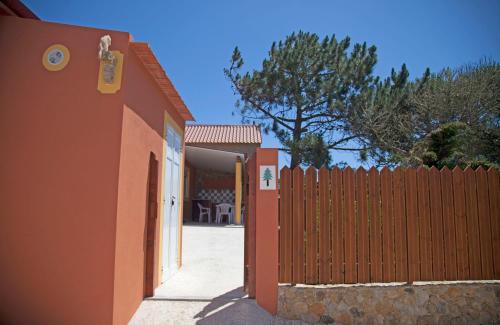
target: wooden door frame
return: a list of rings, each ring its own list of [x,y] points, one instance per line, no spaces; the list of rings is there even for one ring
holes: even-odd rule
[[[245,174],[245,181],[246,185],[245,198],[246,215],[244,219],[244,288],[250,298],[255,298],[256,292],[256,221],[255,215],[256,183],[256,164],[255,153],[247,160]]]
[[[158,200],[158,161],[153,153],[150,153],[149,164],[147,187],[147,196],[146,200],[147,206],[146,220],[145,249],[144,276],[144,297],[152,297],[154,294],[155,253],[157,222]]]

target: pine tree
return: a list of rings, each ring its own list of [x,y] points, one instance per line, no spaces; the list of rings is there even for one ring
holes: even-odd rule
[[[306,152],[318,151],[318,144],[323,145],[326,150],[359,150],[359,148],[348,148],[357,137],[350,132],[349,116],[353,114],[356,101],[377,82],[377,78],[373,77],[372,71],[377,59],[375,46],[369,46],[365,43],[352,45],[349,36],[339,41],[333,35],[322,40],[316,34],[303,32],[290,34],[283,42],[273,43],[269,52],[260,69],[245,73],[240,72],[244,63],[239,48],[235,48],[232,57],[230,67],[224,70],[235,92],[239,97],[236,107],[244,123],[258,122],[266,132],[272,131],[281,143],[284,151],[290,154],[292,168],[304,162]],[[315,135],[321,137],[322,141],[304,141],[306,135]],[[308,143],[317,147],[307,150]],[[328,160],[330,155],[322,155],[323,160]],[[327,161],[315,161],[319,166]]]
[[[482,60],[477,63],[465,65],[455,69],[447,68],[438,73],[430,73],[428,69],[421,79],[408,80],[408,72],[401,74],[392,73],[391,77],[381,82],[374,88],[371,101],[365,101],[362,109],[357,110],[359,115],[351,120],[353,133],[363,135],[367,150],[366,156],[379,165],[417,166],[422,164],[439,167],[446,166],[450,167],[471,165],[498,166],[500,162],[500,64],[490,60]]]
[[[264,172],[263,179],[264,180],[266,181],[266,186],[269,187],[269,181],[272,180],[272,174],[270,169],[268,168],[266,168]]]

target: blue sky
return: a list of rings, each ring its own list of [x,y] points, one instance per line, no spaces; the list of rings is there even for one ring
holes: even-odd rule
[[[419,76],[428,66],[433,72],[447,66],[453,67],[487,57],[500,61],[500,0],[467,0],[372,1],[307,0],[200,1],[121,1],[25,0],[26,4],[44,20],[79,25],[130,32],[135,40],[148,42],[188,106],[199,123],[240,123],[240,117],[232,115],[236,98],[223,73],[223,68],[228,66],[231,53],[236,45],[240,48],[248,68],[256,68],[265,57],[273,41],[284,39],[291,32],[301,30],[317,33],[321,36],[336,34],[338,39],[349,35],[353,42],[366,42],[377,46],[379,59],[375,73],[385,77],[392,68],[407,64],[412,77]],[[360,165],[355,154],[343,153],[333,153],[334,161],[345,161],[354,166]],[[279,145],[271,134],[264,137],[263,147],[274,147]],[[280,160],[280,166],[288,161],[284,155]]]

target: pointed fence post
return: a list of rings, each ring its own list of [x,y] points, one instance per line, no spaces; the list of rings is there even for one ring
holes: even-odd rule
[[[487,179],[487,174],[484,168],[481,166],[475,170],[476,175],[477,187],[478,208],[479,226],[480,237],[479,238],[480,244],[482,279],[486,280],[488,279],[492,279],[494,274],[493,255],[492,240],[491,221],[490,216],[488,180]]]
[[[476,175],[473,169],[469,166],[464,170],[465,182],[465,193],[467,232],[467,239],[469,251],[470,280],[478,280],[482,279],[480,249],[480,236],[477,203],[478,205],[476,179]]]
[[[380,175],[378,171],[374,166],[368,171],[368,182],[370,221],[369,229],[370,247],[370,282],[382,282],[383,277],[382,268],[382,229],[380,199]]]
[[[347,167],[343,172],[342,178],[343,182],[344,204],[343,203],[344,221],[344,228],[345,274],[345,283],[357,283],[357,250],[356,233],[355,202],[355,183],[354,172],[351,167]]]
[[[500,176],[498,171],[494,167],[490,167],[487,172],[488,176],[489,194],[489,201],[491,221],[492,233],[492,243],[494,255],[493,257],[494,261],[494,279],[500,279],[500,211]]]
[[[317,246],[318,248],[317,227],[317,170],[313,167],[309,167],[306,171],[306,238],[306,284],[317,284],[318,280],[318,263],[317,259],[318,255]]]
[[[330,171],[324,166],[319,169],[319,214],[318,218],[319,224],[319,283],[324,284],[330,284],[331,256],[330,251],[331,247],[330,220]]]
[[[457,166],[452,171],[452,180],[453,196],[456,232],[457,270],[457,278],[465,280],[470,280],[470,271],[468,257],[469,253],[468,249],[467,232],[466,209],[465,184],[465,179],[464,172]]]
[[[342,171],[336,166],[331,172],[331,191],[332,213],[331,219],[332,253],[332,283],[337,284],[344,283],[345,276],[345,266],[344,262],[345,258],[344,249],[344,233],[343,229],[344,225],[343,209],[342,205],[343,199],[343,191]]]
[[[357,244],[358,266],[358,283],[370,283],[369,262],[369,224],[368,213],[367,190],[367,174],[364,168],[360,167],[355,172],[355,181],[357,209],[357,217],[356,221],[357,225]]]
[[[442,205],[440,174],[439,170],[434,166],[429,170],[430,209],[432,252],[432,258],[433,280],[437,280],[441,281],[445,279],[444,260],[445,262],[444,251],[444,232],[443,228]]]
[[[441,183],[442,203],[443,222],[444,234],[444,251],[445,273],[445,280],[457,280],[457,264],[456,251],[457,247],[456,242],[456,230],[454,214],[453,201],[452,172],[445,166],[440,172]]]
[[[293,241],[292,237],[293,233],[292,225],[293,221],[292,216],[292,175],[291,170],[286,166],[281,169],[280,175],[279,198],[280,217],[279,215],[279,241],[280,239],[279,247],[280,251],[279,258],[280,258],[279,279],[280,283],[292,283],[292,259],[293,249],[292,245]]]

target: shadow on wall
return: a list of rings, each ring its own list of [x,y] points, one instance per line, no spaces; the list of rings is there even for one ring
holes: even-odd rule
[[[215,298],[198,313],[193,317],[194,319],[201,318],[195,323],[200,325],[217,324],[268,324],[275,318],[256,304],[255,300],[251,299],[245,298],[246,294],[243,289],[243,287],[239,287]]]

